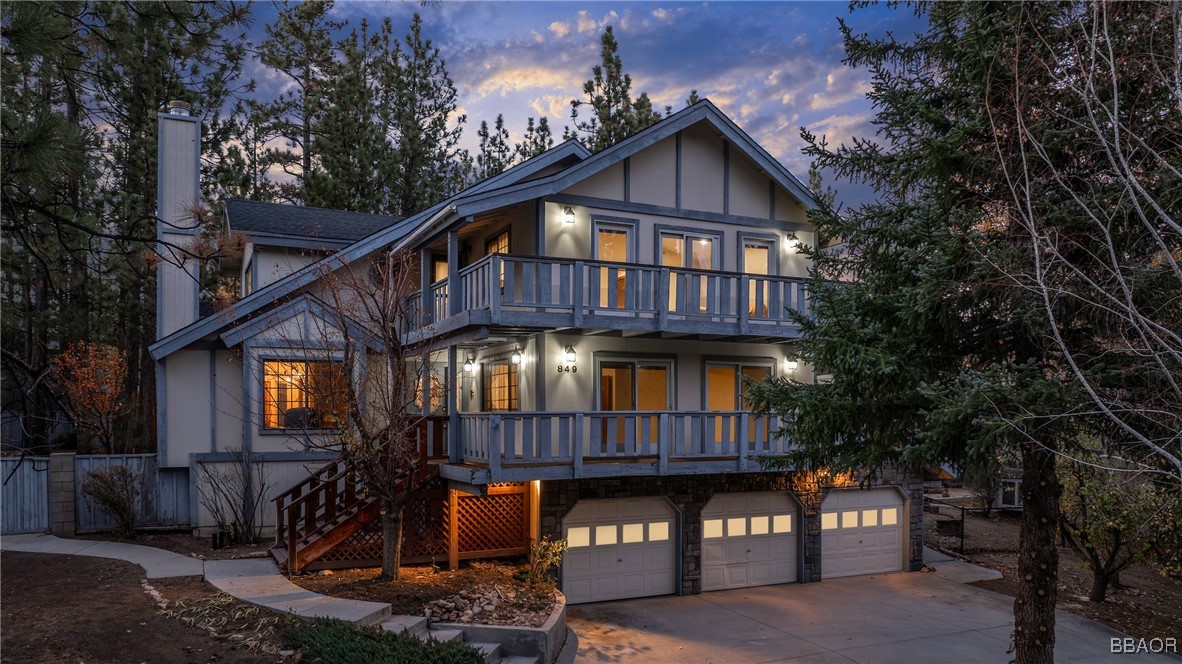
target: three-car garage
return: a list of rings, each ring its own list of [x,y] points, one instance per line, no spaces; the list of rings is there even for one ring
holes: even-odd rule
[[[702,591],[707,591],[796,582],[801,576],[803,510],[789,492],[782,491],[716,492],[702,508],[695,527],[686,527],[681,513],[666,496],[581,499],[561,518],[561,531],[569,546],[562,563],[562,590],[571,604],[673,594],[680,588],[683,557],[698,556]],[[904,568],[906,508],[902,495],[893,488],[832,490],[820,507],[821,577],[826,578],[897,571]],[[685,543],[687,534],[700,542]]]

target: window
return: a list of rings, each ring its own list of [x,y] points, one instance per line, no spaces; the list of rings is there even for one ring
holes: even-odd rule
[[[346,379],[341,362],[319,361],[264,361],[264,388],[263,421],[264,429],[336,429],[342,427],[346,419]]]
[[[498,361],[483,364],[481,385],[482,391],[482,410],[487,412],[498,411],[519,411],[519,399],[518,366],[508,361]]]
[[[446,259],[436,258],[432,260],[432,266],[431,270],[432,276],[432,284],[446,279],[448,275],[448,263]]]
[[[665,267],[701,270],[712,270],[717,269],[715,246],[718,238],[713,235],[703,235],[680,232],[661,231],[660,236],[660,264]],[[707,311],[708,292],[707,283],[701,275],[675,273],[670,275],[669,310],[681,313],[699,313]],[[687,288],[697,287],[698,294],[697,302],[686,301],[682,307],[678,307],[678,283],[684,283]]]
[[[1020,484],[1020,480],[1002,480],[1001,483],[999,504],[1001,507],[1016,508],[1022,506],[1021,495],[1019,490]]]
[[[596,221],[595,226],[595,249],[594,258],[599,261],[616,262],[631,262],[635,260],[633,236],[634,228],[630,225]],[[615,290],[615,308],[624,308],[626,303],[627,271],[622,268],[601,266],[597,268],[599,272],[599,307],[604,308],[611,306],[609,291]]]
[[[750,280],[748,287],[748,316],[760,318],[767,318],[769,312],[770,282],[766,280],[760,280],[759,277],[772,274],[773,241],[746,239],[743,244],[741,271],[756,278]]]
[[[509,230],[506,230],[486,241],[486,255],[498,254],[508,254],[510,251],[510,237]]]

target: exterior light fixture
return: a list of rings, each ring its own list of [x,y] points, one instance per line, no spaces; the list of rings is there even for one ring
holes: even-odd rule
[[[785,365],[788,371],[795,371],[799,368],[799,363],[797,359],[793,358],[789,358],[785,360]]]
[[[515,365],[520,365],[522,361],[522,354],[520,349],[515,349],[511,356],[511,362]]]
[[[801,244],[795,232],[790,232],[785,236],[784,245],[785,250],[797,253],[801,252]]]
[[[576,362],[576,354],[575,350],[572,345],[568,345],[565,349],[564,354],[564,359],[567,364],[572,364]]]
[[[474,356],[469,355],[464,362],[463,367],[464,372],[470,374],[474,372]]]
[[[566,224],[575,224],[575,214],[571,206],[566,206],[563,211],[563,219]]]

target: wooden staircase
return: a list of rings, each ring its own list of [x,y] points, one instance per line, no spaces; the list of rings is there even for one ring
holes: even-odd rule
[[[380,516],[380,500],[366,493],[361,477],[342,457],[338,457],[274,498],[276,517],[275,544],[270,550],[278,564],[290,574],[298,573],[347,540]],[[417,429],[417,450],[419,457],[415,475],[410,480],[412,493],[437,476],[438,460],[446,460],[445,417],[429,417]]]

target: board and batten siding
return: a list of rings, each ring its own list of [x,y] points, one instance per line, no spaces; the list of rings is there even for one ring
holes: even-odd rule
[[[199,122],[197,118],[160,114],[158,122],[159,139],[158,156],[158,214],[161,220],[158,226],[161,255],[166,258],[157,265],[157,338],[162,338],[195,321],[198,316],[197,260],[181,260],[177,247],[185,247],[195,238],[198,222],[191,210],[200,202],[198,187]]]

